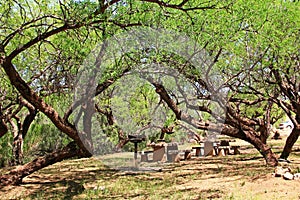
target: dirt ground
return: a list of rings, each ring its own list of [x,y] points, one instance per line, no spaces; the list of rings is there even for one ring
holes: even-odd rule
[[[53,165],[43,169],[31,175],[24,179],[24,183],[19,186],[8,186],[0,189],[0,199],[244,199],[300,199],[300,180],[285,180],[282,178],[273,177],[274,168],[266,166],[264,160],[258,152],[246,143],[241,142],[241,154],[237,155],[200,157],[178,163],[166,164],[160,164],[161,170],[151,172],[119,171],[105,168],[99,159],[95,158],[67,160]],[[300,144],[298,141],[290,157],[291,163],[280,163],[281,166],[291,168],[293,173],[300,172]],[[275,152],[279,154],[285,139],[269,141]]]

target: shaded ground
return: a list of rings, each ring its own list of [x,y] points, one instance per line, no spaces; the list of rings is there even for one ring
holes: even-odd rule
[[[99,160],[95,158],[70,160],[61,162],[39,171],[24,179],[24,184],[17,186],[9,186],[1,189],[0,195],[0,199],[154,199],[245,199],[300,199],[300,181],[293,180],[289,181],[272,177],[273,168],[267,167],[262,157],[252,148],[244,144],[241,150],[241,155],[234,156],[197,158],[192,160],[173,164],[161,164],[162,171],[156,172],[130,172],[110,170],[104,167]],[[300,172],[300,143],[298,142],[290,158],[293,162],[289,164],[281,164],[290,166],[296,172]],[[276,151],[280,152],[284,141],[272,141],[270,143]]]

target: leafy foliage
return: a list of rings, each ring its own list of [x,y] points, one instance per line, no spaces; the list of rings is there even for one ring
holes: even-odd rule
[[[5,115],[5,124],[13,117],[8,109],[17,110],[19,97],[22,97],[47,116],[39,115],[28,132],[25,144],[26,155],[30,155],[35,151],[40,151],[44,154],[62,147],[72,138],[80,148],[87,152],[86,143],[80,139],[80,132],[76,128],[76,118],[74,112],[79,110],[84,113],[79,117],[88,118],[88,113],[83,111],[87,106],[93,109],[93,105],[84,105],[78,100],[78,105],[73,105],[75,78],[81,71],[80,66],[96,44],[125,31],[138,26],[175,30],[192,39],[203,48],[206,67],[199,71],[187,59],[166,50],[151,49],[147,52],[143,49],[135,49],[115,60],[107,62],[97,86],[109,84],[95,100],[100,110],[96,117],[90,119],[100,123],[99,127],[85,128],[87,139],[92,129],[101,134],[93,136],[96,141],[96,146],[106,146],[109,150],[114,147],[109,143],[117,143],[120,139],[120,130],[125,131],[125,136],[132,133],[148,133],[157,136],[160,127],[176,126],[175,130],[182,134],[186,132],[178,127],[178,114],[170,109],[170,103],[175,102],[176,108],[191,118],[199,120],[193,126],[206,130],[205,121],[216,122],[220,117],[214,115],[211,110],[214,106],[209,99],[212,93],[200,79],[205,72],[210,71],[205,76],[211,76],[217,72],[222,72],[222,80],[225,84],[219,88],[212,89],[228,91],[227,102],[222,105],[227,111],[225,122],[232,130],[227,133],[253,143],[262,153],[264,149],[270,149],[263,144],[257,144],[255,138],[261,134],[250,128],[269,118],[273,124],[283,115],[283,110],[296,123],[300,124],[299,71],[299,32],[300,20],[299,2],[285,1],[214,1],[134,1],[130,0],[120,1],[35,1],[25,0],[15,1],[10,0],[0,3],[0,57],[1,61],[0,82],[0,111]],[[122,82],[125,74],[138,65],[142,67],[152,62],[178,70],[185,80],[178,80],[174,75],[173,80],[162,81],[170,102],[164,101],[157,93],[155,86],[151,81],[141,83],[135,88],[130,83]],[[12,138],[11,134],[6,134],[1,140],[1,148],[10,150],[7,142]],[[94,67],[89,70],[97,70],[96,59],[85,63]],[[111,125],[107,116],[111,110],[115,120]],[[154,120],[155,129],[142,129]],[[161,111],[163,117],[154,119],[155,111]],[[182,103],[185,98],[195,100],[192,104]],[[194,92],[185,96],[181,93],[189,90]],[[12,156],[6,152],[1,160]],[[166,40],[173,41],[172,37],[166,35]],[[268,107],[270,102],[276,103],[272,108]],[[235,135],[236,129],[244,130]],[[187,67],[180,71],[182,66]],[[216,121],[211,120],[212,115]],[[170,141],[172,136],[167,136]],[[118,56],[111,52],[112,56]],[[179,88],[181,92],[175,92]]]

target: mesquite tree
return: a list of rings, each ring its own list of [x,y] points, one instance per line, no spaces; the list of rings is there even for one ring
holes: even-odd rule
[[[78,62],[89,52],[91,43],[104,39],[113,33],[132,26],[151,25],[158,23],[168,17],[163,15],[166,11],[165,9],[183,11],[181,16],[188,16],[187,12],[191,10],[204,10],[224,7],[216,2],[201,3],[184,1],[177,3],[166,3],[162,1],[117,1],[119,0],[92,2],[88,1],[54,2],[25,1],[6,1],[1,3],[1,29],[0,62],[2,68],[13,86],[17,89],[21,96],[42,113],[49,118],[58,129],[67,135],[74,141],[65,148],[52,154],[34,160],[23,167],[1,177],[1,185],[14,184],[20,183],[24,177],[43,167],[66,158],[76,156],[92,156],[93,144],[89,140],[90,124],[86,123],[83,132],[79,132],[71,121],[67,117],[63,117],[62,111],[55,107],[44,97],[53,92],[67,90],[72,87],[69,77],[77,71]],[[55,75],[46,82],[39,81],[50,75]],[[39,77],[38,81],[31,82],[29,77]],[[86,122],[90,120],[92,116],[84,115]],[[93,105],[89,105],[89,109],[93,109]],[[86,41],[90,43],[84,47]],[[2,130],[6,129],[1,126]]]
[[[6,1],[0,4],[1,20],[0,64],[11,84],[29,104],[42,113],[62,132],[69,136],[73,141],[63,149],[38,158],[20,168],[0,177],[1,185],[21,183],[22,178],[47,165],[75,156],[91,156],[93,152],[93,144],[91,140],[91,125],[92,115],[95,110],[94,99],[90,96],[89,103],[85,104],[79,99],[72,103],[73,96],[70,92],[74,86],[74,77],[78,72],[79,65],[97,42],[103,41],[112,35],[137,26],[144,26],[173,29],[184,32],[190,37],[196,40],[210,55],[214,59],[212,63],[220,70],[225,70],[228,84],[237,80],[242,83],[233,89],[233,93],[242,87],[248,89],[249,85],[238,80],[242,78],[241,72],[246,73],[245,68],[249,70],[249,65],[262,63],[253,57],[258,57],[270,43],[275,44],[270,30],[281,31],[281,26],[269,26],[269,20],[275,21],[281,17],[275,13],[291,15],[289,11],[291,2],[280,3],[271,1],[262,2],[250,1],[246,3],[242,1],[227,2],[213,1],[167,1],[155,0],[125,1],[117,0],[93,2],[89,1],[72,1],[44,2],[23,0],[21,1]],[[247,96],[232,95],[228,104],[222,104],[227,110],[224,126],[219,126],[192,118],[178,107],[164,86],[152,80],[150,82],[155,88],[160,97],[174,113],[178,119],[188,122],[200,129],[214,129],[228,135],[246,140],[255,146],[264,156],[267,162],[273,165],[277,165],[277,160],[271,150],[265,143],[265,139],[268,134],[268,126],[264,137],[259,137],[253,126],[265,124],[240,113],[239,108],[235,103],[237,98],[244,100]],[[97,85],[95,95],[99,95],[117,79],[123,76],[129,69],[127,64],[124,68],[116,67],[106,73],[105,79]],[[189,70],[181,70],[182,74],[187,78],[205,88],[205,84],[193,72],[193,67]],[[77,109],[85,122],[82,130],[77,130],[73,112]],[[63,94],[66,99],[64,106],[60,107],[53,103],[57,94]],[[92,70],[100,70],[101,52],[98,56]],[[5,133],[6,129],[0,112],[0,132]],[[203,106],[198,110],[213,115],[207,107]],[[172,65],[172,60],[165,60],[167,64]],[[91,79],[89,84],[93,84],[96,80]],[[271,118],[267,112],[265,119]],[[271,38],[263,41],[264,37]],[[85,90],[89,93],[94,91]],[[257,46],[261,48],[252,49]]]

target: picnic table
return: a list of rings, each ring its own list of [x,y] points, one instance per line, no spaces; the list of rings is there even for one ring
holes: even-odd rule
[[[194,146],[193,145],[192,149],[195,150],[195,155],[196,157],[203,156],[214,155],[223,156],[228,155],[230,154],[230,150],[233,150],[233,155],[240,154],[239,148],[241,147],[238,145],[230,145],[230,142],[235,142],[235,140],[225,139],[223,139],[219,141],[204,141],[200,142],[200,145]]]
[[[164,156],[165,152],[165,144],[166,146],[165,142],[161,142],[157,143],[152,143],[146,146],[152,147],[150,148],[153,148],[153,161],[163,161]]]
[[[241,154],[240,153],[239,148],[241,147],[238,145],[230,145],[230,142],[235,142],[235,140],[221,140],[219,145],[218,148],[218,155],[222,155],[225,156],[230,154],[230,150],[233,150],[233,155]]]
[[[148,158],[148,154],[153,153],[153,157],[152,161],[156,162],[160,161],[162,162],[166,161],[170,162],[174,162],[178,159],[183,160],[181,159],[187,160],[191,152],[191,150],[179,150],[178,148],[178,144],[176,143],[165,143],[164,141],[160,141],[157,143],[153,143],[146,145],[154,150],[150,151],[146,151],[142,152],[141,162],[142,161],[150,161]]]
[[[201,155],[201,149],[203,149],[203,147],[201,146],[194,146],[191,148],[195,150],[195,156],[198,157]]]
[[[193,146],[192,149],[195,150],[195,155],[196,157],[203,156],[213,155],[217,155],[218,151],[217,146],[218,148],[218,142],[212,141],[201,141],[200,144],[201,145]]]

